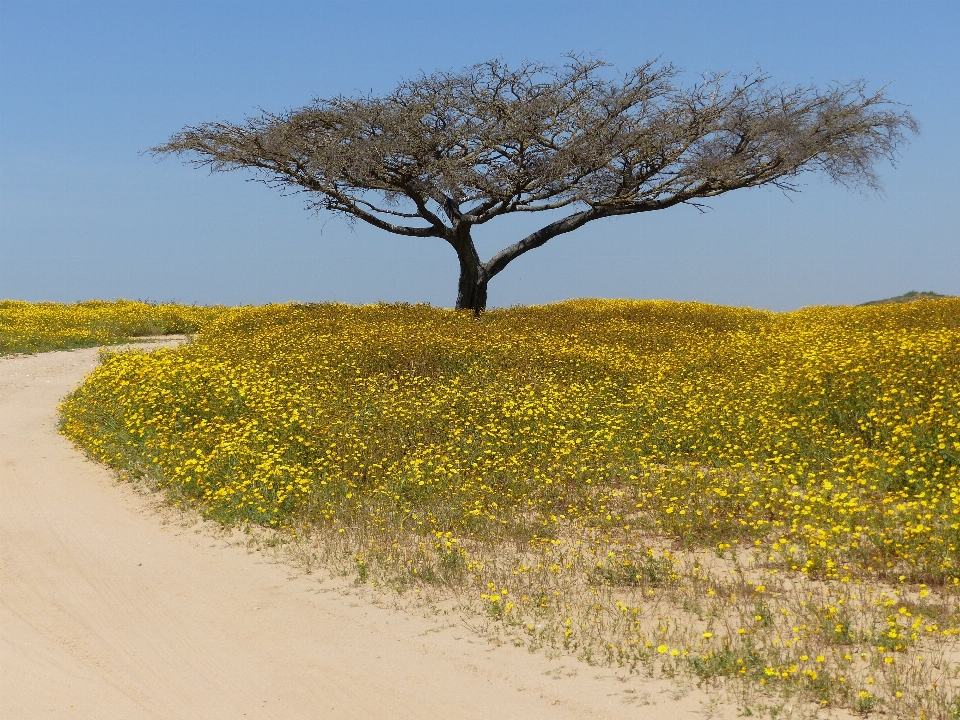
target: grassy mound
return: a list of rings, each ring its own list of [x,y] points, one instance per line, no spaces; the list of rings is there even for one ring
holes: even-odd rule
[[[711,679],[732,676],[777,697],[934,717],[953,703],[949,657],[958,635],[957,590],[960,585],[960,299],[855,308],[814,308],[786,314],[667,302],[582,301],[490,312],[479,318],[423,306],[288,305],[242,310],[206,325],[193,343],[175,350],[113,354],[62,406],[63,431],[104,462],[151,477],[175,497],[226,523],[256,523],[318,538],[333,558],[348,557],[361,582],[458,587],[485,613],[529,644],[577,653],[588,660]]]
[[[861,306],[865,306],[887,304],[906,303],[921,300],[925,300],[946,299],[952,297],[928,291],[910,291],[901,295],[880,300],[876,300],[861,304]]]
[[[32,303],[4,299],[0,304],[0,354],[27,353],[115,344],[137,337],[160,335],[194,333],[205,323],[225,312],[225,308],[159,304],[119,300],[111,302],[91,301],[72,304],[50,303]]]

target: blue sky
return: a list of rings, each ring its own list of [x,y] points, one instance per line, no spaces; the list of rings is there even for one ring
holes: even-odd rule
[[[667,298],[787,310],[807,305],[856,303],[918,289],[960,295],[960,147],[956,120],[960,115],[960,3],[953,0],[653,1],[372,2],[194,1],[58,2],[0,0],[0,297],[60,301],[121,297],[194,303],[256,304],[275,301],[424,302],[450,307],[455,299],[457,265],[452,250],[442,242],[406,239],[305,211],[302,198],[284,197],[238,173],[210,175],[171,158],[161,161],[142,153],[184,126],[215,119],[238,121],[262,108],[274,111],[298,107],[318,96],[389,91],[402,78],[439,69],[456,69],[493,57],[559,63],[567,51],[594,53],[627,70],[657,56],[694,75],[704,71],[750,72],[759,66],[777,81],[802,84],[866,79],[871,89],[889,83],[890,96],[909,105],[923,132],[904,150],[896,168],[882,165],[883,193],[854,193],[809,175],[801,195],[763,189],[740,191],[715,199],[707,215],[687,207],[594,223],[521,257],[490,283],[491,306],[550,302],[573,297]],[[491,223],[477,236],[485,256],[519,238],[537,218]]]

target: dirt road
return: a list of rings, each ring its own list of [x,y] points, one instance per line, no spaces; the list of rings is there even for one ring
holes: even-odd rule
[[[56,404],[96,365],[95,349],[0,359],[0,716],[5,720],[44,718],[120,719],[355,718],[603,718],[664,720],[703,717],[703,697],[670,698],[668,685],[646,682],[565,659],[552,661],[511,646],[496,647],[447,618],[431,619],[382,607],[341,592],[331,580],[302,573],[198,529],[163,523],[151,500],[128,485],[118,485],[109,471],[87,460],[56,432]],[[733,709],[713,716],[735,716]]]

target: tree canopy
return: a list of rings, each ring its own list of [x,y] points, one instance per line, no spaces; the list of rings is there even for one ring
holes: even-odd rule
[[[268,186],[307,193],[309,206],[405,236],[443,239],[456,251],[461,266],[456,307],[480,312],[486,308],[488,282],[519,256],[595,219],[658,210],[682,204],[702,207],[705,200],[736,189],[766,185],[795,191],[800,174],[816,171],[843,185],[877,188],[877,160],[893,160],[908,134],[918,131],[914,118],[887,97],[885,89],[869,93],[863,80],[826,87],[775,85],[761,72],[733,78],[717,73],[683,87],[673,66],[652,62],[616,75],[603,60],[573,56],[562,67],[528,63],[512,68],[495,59],[455,72],[439,72],[404,81],[386,96],[317,98],[305,107],[277,114],[263,112],[240,123],[211,122],[184,129],[151,151],[157,154],[187,154],[193,164],[221,171],[249,168]],[[562,216],[482,261],[471,236],[471,229],[508,213],[559,211]]]

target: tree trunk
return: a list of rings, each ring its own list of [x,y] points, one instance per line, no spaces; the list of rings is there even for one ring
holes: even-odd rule
[[[460,274],[456,310],[472,310],[477,317],[486,309],[488,277],[472,244],[462,252],[458,252],[460,263]]]

